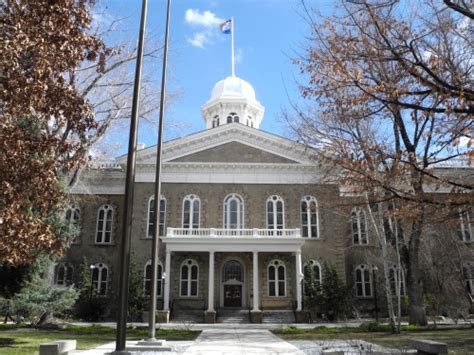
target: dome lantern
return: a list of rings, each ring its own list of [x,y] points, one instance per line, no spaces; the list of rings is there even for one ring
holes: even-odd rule
[[[233,123],[240,123],[258,129],[264,114],[264,107],[257,101],[254,88],[249,83],[237,77],[229,77],[216,83],[212,90],[210,98],[202,108],[202,112],[203,118],[206,123],[208,129],[216,127],[224,124]]]

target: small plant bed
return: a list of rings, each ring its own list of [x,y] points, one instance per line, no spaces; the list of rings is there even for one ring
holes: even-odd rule
[[[7,354],[24,355],[37,354],[39,345],[45,343],[57,340],[68,339],[77,339],[77,349],[82,350],[90,349],[109,342],[115,341],[116,330],[114,328],[96,325],[92,326],[66,326],[63,328],[55,330],[48,330],[38,329],[22,325],[0,324],[0,355]],[[194,340],[201,332],[184,329],[159,329],[156,333],[157,338],[176,341],[183,340]],[[148,330],[145,326],[144,327],[128,328],[127,333],[127,340],[137,340],[146,338]]]
[[[385,347],[394,349],[405,350],[409,349],[409,340],[415,338],[421,338],[446,343],[450,353],[463,354],[474,353],[474,329],[471,328],[442,330],[425,327],[413,326],[402,326],[402,330],[400,334],[390,334],[388,325],[383,325],[376,323],[367,323],[355,328],[349,327],[317,327],[310,329],[303,329],[291,326],[272,331],[281,338],[285,340],[313,340],[318,341],[347,340],[347,341],[359,339]]]

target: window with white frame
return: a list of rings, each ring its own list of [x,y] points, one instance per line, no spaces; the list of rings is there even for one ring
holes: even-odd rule
[[[286,297],[286,271],[285,264],[280,260],[274,260],[269,263],[268,268],[268,296],[275,297]]]
[[[405,294],[405,279],[403,270],[400,269],[395,266],[393,266],[389,268],[389,278],[390,288],[392,296],[397,296],[399,291],[401,296]]]
[[[150,260],[149,259],[145,265],[144,272],[144,292],[146,295],[150,295],[151,290],[152,270],[152,261]],[[163,274],[163,269],[161,264],[160,262],[157,266],[157,297],[161,297],[162,294],[163,282],[162,278]]]
[[[284,206],[283,199],[279,196],[273,195],[268,198],[266,203],[267,217],[267,228],[275,230],[276,229],[284,229]]]
[[[469,209],[459,210],[459,222],[457,226],[457,234],[460,240],[467,242],[471,242],[472,241],[473,231],[472,223]]]
[[[368,245],[367,226],[367,220],[365,211],[361,208],[356,208],[351,211],[351,216],[352,236],[354,245]]]
[[[217,115],[213,117],[212,124],[212,128],[214,128],[218,127],[220,122],[219,121],[219,116]]]
[[[59,286],[67,286],[72,284],[73,272],[73,267],[69,265],[62,263],[60,263],[55,266],[55,284]]]
[[[301,201],[301,216],[302,236],[309,238],[319,238],[319,217],[318,204],[316,198],[312,196],[304,196]]]
[[[199,269],[198,265],[196,261],[192,259],[187,259],[181,264],[180,275],[180,296],[185,297],[193,297],[198,296],[198,281]]]
[[[305,295],[308,296],[310,292],[310,290],[321,285],[322,278],[322,274],[321,267],[320,263],[315,260],[310,260],[305,263],[303,268],[304,278],[304,287]]]
[[[194,229],[199,228],[200,224],[200,198],[196,195],[192,194],[184,197],[183,203],[183,217],[182,224],[183,228],[188,229]]]
[[[227,196],[224,200],[224,228],[229,229],[240,229],[244,228],[244,206],[243,199],[237,194],[234,193]]]
[[[108,284],[108,280],[109,274],[107,265],[102,263],[98,263],[94,265],[93,264],[92,273],[92,285],[94,290],[96,291],[97,295],[102,295],[102,296],[107,294]]]
[[[101,244],[108,244],[112,242],[112,235],[114,208],[110,204],[106,204],[99,207],[97,216],[97,220],[96,237],[95,242]]]
[[[155,220],[155,200],[153,195],[149,200],[148,204],[147,231],[147,238],[153,238],[153,231]],[[166,215],[166,198],[162,195],[160,199],[160,213],[159,232],[159,236],[164,236],[165,231]]]
[[[368,297],[372,297],[372,284],[371,269],[366,265],[363,264],[356,267],[355,272],[355,276],[356,296],[361,298]]]
[[[69,206],[66,210],[64,215],[64,219],[65,223],[72,227],[74,231],[75,236],[71,243],[77,243],[80,229],[81,214],[79,208],[75,206]]]
[[[239,117],[236,112],[231,112],[227,117],[227,123],[231,123],[234,122],[239,123]]]

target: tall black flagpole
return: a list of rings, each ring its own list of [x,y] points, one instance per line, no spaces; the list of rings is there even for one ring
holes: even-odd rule
[[[124,351],[126,343],[126,322],[128,306],[129,271],[130,261],[130,251],[132,218],[134,195],[135,165],[136,158],[137,136],[140,91],[142,70],[144,40],[146,23],[147,7],[147,0],[143,0],[138,43],[134,87],[132,103],[132,110],[129,139],[125,192],[121,249],[120,287],[119,290],[119,304],[117,321],[116,344],[116,352]]]
[[[155,211],[153,231],[152,260],[152,268],[150,300],[149,323],[149,340],[155,340],[156,330],[156,322],[157,274],[159,251],[159,235],[161,195],[161,173],[162,153],[163,137],[164,115],[165,100],[166,80],[166,75],[168,48],[170,9],[170,4],[171,0],[167,0],[167,10],[164,49],[162,71],[161,94],[160,100],[159,123],[159,130],[157,146],[157,152],[156,163],[154,211]],[[164,295],[162,295],[163,299],[164,301]]]

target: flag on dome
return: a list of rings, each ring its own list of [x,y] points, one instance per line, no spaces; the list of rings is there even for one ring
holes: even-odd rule
[[[226,34],[230,34],[232,30],[232,20],[230,19],[224,22],[219,25],[222,32],[222,33]]]

